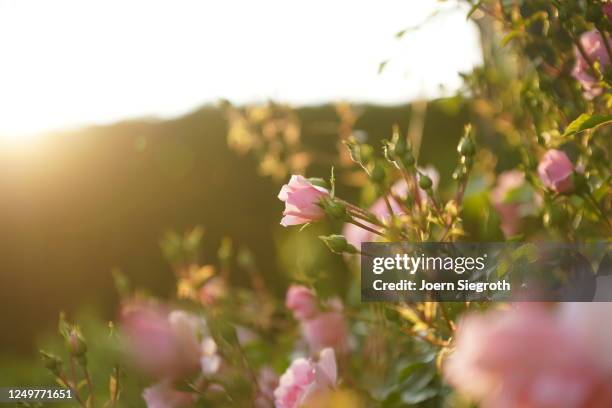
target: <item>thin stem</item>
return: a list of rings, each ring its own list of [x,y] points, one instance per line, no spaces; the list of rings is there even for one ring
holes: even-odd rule
[[[92,382],[90,374],[88,369],[86,365],[83,365],[83,370],[85,378],[87,383],[90,396],[91,404],[92,408],[94,405],[94,391]]]
[[[65,375],[60,372],[57,376],[66,386],[69,389],[74,393],[75,397],[81,406],[86,407],[78,391],[75,386],[71,386],[70,382],[68,380]]]
[[[354,219],[352,219],[349,222],[363,229],[373,233],[382,237],[385,237],[385,235],[379,231],[369,227],[365,225]]]
[[[352,216],[356,217],[371,224],[373,224],[382,228],[383,228],[387,227],[377,218],[373,219],[371,217],[363,215],[362,213],[354,212],[351,210],[349,210],[349,214]]]
[[[578,39],[572,35],[572,39],[574,43],[579,51],[581,55],[586,62],[593,76],[593,78],[597,79],[597,72],[593,64],[590,60],[584,48]]]
[[[390,217],[393,217],[394,213],[393,209],[389,200],[388,195],[383,193],[383,198],[385,202],[388,212]]]
[[[370,212],[359,207],[340,198],[335,199],[347,206],[348,209],[357,215],[358,213],[359,218],[384,228],[384,225],[375,215]]]
[[[455,331],[455,325],[454,323],[449,317],[443,303],[438,301],[438,305],[440,309],[443,319],[446,323],[451,332],[454,333]]]

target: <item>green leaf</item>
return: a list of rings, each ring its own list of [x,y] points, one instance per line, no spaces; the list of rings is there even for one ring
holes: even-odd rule
[[[584,113],[579,116],[579,117],[569,124],[563,135],[564,137],[571,136],[575,134],[607,124],[612,122],[612,115],[598,115],[600,114],[592,115]]]

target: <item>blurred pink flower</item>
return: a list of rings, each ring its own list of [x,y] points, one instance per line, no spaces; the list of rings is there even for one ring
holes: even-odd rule
[[[498,177],[496,186],[491,191],[491,203],[499,215],[501,220],[501,229],[506,237],[514,235],[518,232],[520,226],[521,212],[521,207],[522,203],[515,201],[511,202],[507,200],[508,194],[524,185],[525,180],[524,173],[518,170],[512,170],[501,173]]]
[[[455,350],[444,365],[445,379],[460,391],[481,402],[483,407],[506,408],[516,407],[533,408],[569,407],[574,408],[600,408],[612,406],[612,389],[610,371],[605,371],[592,354],[591,343],[578,335],[571,325],[566,324],[557,316],[540,306],[523,304],[520,309],[505,311],[495,311],[466,317],[460,324],[455,339]]]
[[[348,328],[342,310],[342,304],[338,301],[334,301],[329,311],[319,313],[312,318],[301,321],[303,335],[312,351],[317,351],[329,347],[333,348],[338,352],[343,352],[347,350],[348,346]]]
[[[144,390],[142,395],[148,408],[181,408],[194,406],[194,398],[192,394],[175,390],[168,381],[162,381]]]
[[[587,61],[576,46],[575,51],[576,61],[572,71],[572,76],[579,81],[582,87],[585,98],[592,99],[602,93],[602,89],[598,84],[596,78],[593,77],[592,72]],[[601,34],[596,29],[582,34],[579,41],[588,59],[592,63],[599,61],[603,70],[610,65],[610,58],[605,47],[604,40]],[[603,10],[608,14],[610,9],[610,5],[606,5]],[[608,44],[612,44],[612,40],[608,40]]]
[[[136,365],[143,371],[156,378],[175,379],[181,378],[195,372],[200,368],[206,374],[210,374],[218,368],[220,362],[216,352],[216,345],[210,346],[214,341],[208,336],[205,319],[182,311],[174,311],[167,313],[162,307],[139,303],[126,306],[122,312],[122,327],[127,337],[127,350]]]
[[[282,187],[278,197],[281,201],[285,202],[285,209],[283,213],[284,216],[281,221],[281,225],[286,226],[303,224],[324,218],[325,212],[318,204],[321,199],[329,195],[327,189],[315,185],[301,175],[292,175],[289,183]]]
[[[538,168],[538,175],[545,186],[554,191],[560,193],[568,193],[574,190],[573,178],[574,166],[570,160],[564,152],[556,149],[551,149],[546,152],[540,161]]]
[[[219,276],[215,276],[207,280],[204,285],[200,289],[198,293],[199,298],[201,302],[204,306],[209,306],[214,304],[227,295],[227,286],[223,278]]]
[[[334,350],[329,348],[321,351],[319,361],[307,360],[302,358],[295,360],[281,377],[279,385],[274,392],[276,408],[296,408],[307,406],[309,400],[314,397],[330,391],[334,388],[337,380],[337,368]]]
[[[372,242],[377,240],[377,235],[350,223],[344,224],[343,234],[349,243],[359,249],[362,242]],[[393,214],[398,216],[404,214],[401,204],[397,202],[394,196],[401,200],[406,200],[409,194],[407,182],[403,178],[395,182],[391,188],[392,194],[387,197]],[[388,220],[390,216],[389,210],[384,198],[382,197],[375,201],[373,205],[368,210],[382,221]],[[433,166],[428,166],[419,170],[431,178],[433,182],[433,189],[436,190],[439,182],[439,174]],[[421,200],[427,199],[427,192],[418,187],[418,195]],[[379,227],[364,221],[360,221],[365,225],[378,231]]]
[[[291,285],[288,290],[286,296],[286,307],[292,311],[295,319],[300,320],[308,319],[314,316],[318,311],[318,301],[314,292],[310,289],[301,285]]]
[[[274,392],[279,384],[279,376],[269,367],[264,367],[259,370],[257,379],[258,387],[258,391],[255,400],[255,404],[256,408],[271,408],[274,404],[275,397],[274,396]]]
[[[605,15],[606,15],[608,19],[612,20],[612,2],[606,2],[603,6],[603,11]]]
[[[612,303],[608,302],[600,302],[588,303],[563,303],[560,310],[561,320],[566,327],[573,331],[582,344],[586,345],[594,360],[612,377],[612,353],[609,348],[612,347]]]

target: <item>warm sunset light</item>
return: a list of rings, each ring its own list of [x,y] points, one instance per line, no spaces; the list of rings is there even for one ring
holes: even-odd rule
[[[612,0],[0,0],[0,367],[0,406],[89,408],[611,408],[612,399]]]
[[[314,104],[338,99],[382,103],[406,102],[416,97],[434,97],[451,93],[461,84],[457,72],[468,70],[480,61],[477,33],[465,20],[465,9],[453,1],[443,5],[440,17],[400,41],[393,36],[401,30],[424,21],[440,5],[434,0],[400,2],[388,0],[373,3],[321,0],[292,2],[269,0],[255,2],[233,0],[213,3],[193,0],[177,2],[117,1],[90,2],[63,0],[49,2],[26,0],[0,0],[0,55],[3,63],[0,72],[0,135],[14,139],[30,139],[45,131],[95,123],[105,123],[136,116],[173,116],[220,98],[242,103],[272,99],[294,103]],[[390,60],[382,75],[377,74],[379,63]]]

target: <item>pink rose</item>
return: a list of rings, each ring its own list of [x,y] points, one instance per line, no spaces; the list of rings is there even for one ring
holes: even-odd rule
[[[194,398],[192,394],[175,390],[168,381],[163,381],[145,389],[142,395],[148,408],[184,408],[193,406]]]
[[[568,193],[574,190],[573,178],[574,166],[570,160],[564,152],[559,150],[552,149],[547,151],[540,161],[538,168],[538,174],[543,184],[550,189],[559,193]]]
[[[310,319],[301,322],[303,334],[311,350],[316,351],[330,347],[339,352],[343,352],[347,350],[348,346],[348,330],[346,322],[342,312],[342,306],[338,303],[329,311],[320,313]]]
[[[314,316],[318,311],[318,301],[314,292],[305,286],[297,285],[291,285],[286,294],[286,307],[292,311],[295,319],[300,320],[308,319]]]
[[[605,15],[606,15],[608,19],[612,20],[612,2],[606,2],[603,6],[603,11]]]
[[[314,397],[328,392],[332,390],[336,384],[337,378],[337,366],[333,349],[325,349],[320,352],[320,357],[318,362],[301,358],[293,361],[291,365],[281,377],[279,385],[274,392],[276,408],[296,408],[307,406],[308,402]]]
[[[518,200],[508,200],[508,195],[512,192],[525,185],[525,180],[524,173],[517,170],[512,170],[501,173],[498,177],[496,186],[490,191],[491,203],[501,218],[500,226],[503,232],[506,237],[513,236],[519,231],[520,223],[523,213],[530,203],[526,203]]]
[[[598,60],[601,65],[603,71],[610,63],[610,59],[608,54],[601,34],[596,29],[582,34],[579,41],[589,61],[593,64]],[[576,47],[575,51],[576,61],[572,72],[572,76],[579,81],[582,87],[585,98],[592,99],[601,94],[602,89],[598,84],[596,78],[592,77],[592,72],[587,61]],[[607,14],[610,6],[606,5],[604,9]],[[608,44],[612,45],[612,40],[608,40]]]
[[[578,335],[572,326],[565,323],[556,315],[539,306],[523,304],[520,309],[505,311],[494,311],[479,315],[470,315],[460,323],[455,340],[455,350],[444,364],[444,377],[461,392],[481,402],[483,407],[503,408],[507,407],[544,408],[563,407],[582,408],[609,407],[612,403],[612,391],[610,371],[604,370],[591,349],[591,344]]]
[[[317,186],[313,184],[301,175],[293,175],[288,183],[282,187],[278,197],[281,201],[285,202],[285,208],[281,222],[281,225],[286,226],[304,224],[313,221],[319,220],[325,217],[325,211],[318,205],[322,198],[328,196],[329,192],[325,188]]]

